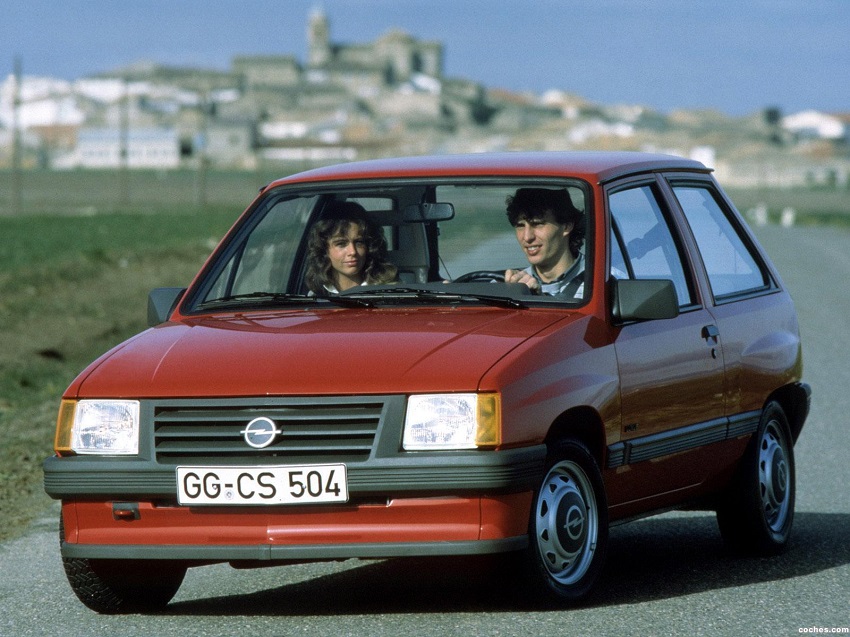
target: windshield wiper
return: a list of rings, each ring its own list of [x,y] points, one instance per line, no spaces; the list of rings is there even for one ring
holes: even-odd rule
[[[259,306],[280,305],[291,305],[314,304],[321,300],[346,307],[371,307],[372,303],[364,299],[345,297],[334,295],[318,296],[284,293],[262,292],[253,292],[242,294],[230,295],[207,301],[199,305],[198,309],[204,310],[211,309],[231,308],[243,305],[255,307]]]
[[[471,300],[498,307],[521,308],[525,308],[528,306],[518,300],[508,297],[475,293],[437,292],[425,293],[430,294],[435,298],[455,299],[461,301],[469,301]]]
[[[206,301],[198,305],[198,309],[204,310],[205,309],[220,308],[243,305],[249,305],[253,306],[264,305],[288,305],[303,304],[307,303],[312,304],[316,302],[317,298],[304,295],[284,293],[262,292],[253,292],[251,293],[230,295]]]
[[[345,307],[357,307],[370,308],[374,306],[374,304],[366,299],[356,298],[350,295],[328,294],[315,298]]]
[[[473,301],[499,307],[526,308],[527,306],[519,300],[508,297],[464,292],[447,292],[404,287],[393,286],[384,288],[350,292],[340,296],[340,299],[346,298],[354,300],[351,297],[371,297],[382,300],[395,299],[403,300],[412,298],[417,300],[447,302],[466,302]]]
[[[457,294],[457,296],[474,299],[483,303],[499,307],[521,308],[523,309],[528,307],[527,305],[516,299],[508,297],[468,293],[464,293],[462,294]]]

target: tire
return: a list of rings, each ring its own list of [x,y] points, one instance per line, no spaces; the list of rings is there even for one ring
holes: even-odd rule
[[[771,402],[764,408],[758,430],[747,448],[736,476],[729,490],[717,510],[717,519],[721,534],[727,546],[737,553],[762,556],[778,554],[787,547],[792,529],[795,503],[795,466],[789,424],[779,403]]]
[[[63,567],[72,590],[84,605],[98,613],[111,614],[134,612],[150,612],[162,610],[175,595],[185,576],[187,569],[184,563],[155,560],[119,560],[109,559],[63,558]],[[60,540],[64,540],[64,529],[60,520]]]
[[[597,581],[604,564],[608,538],[607,500],[601,475],[597,464],[585,447],[569,440],[551,449],[547,472],[534,496],[529,525],[529,544],[526,561],[534,592],[542,594],[544,600],[552,602],[574,602],[586,596]]]

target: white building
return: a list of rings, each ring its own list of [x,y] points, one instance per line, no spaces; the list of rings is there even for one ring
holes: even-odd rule
[[[85,119],[85,113],[80,109],[69,82],[45,77],[24,76],[18,89],[15,76],[9,75],[0,86],[0,124],[9,129],[15,120],[19,129],[26,130],[36,127],[57,126],[74,126],[82,124]],[[17,118],[13,110],[16,92],[18,101]]]
[[[126,140],[127,168],[169,169],[178,167],[180,163],[180,144],[177,132],[172,129],[137,129],[128,131]],[[76,148],[72,154],[54,162],[56,168],[118,168],[122,166],[122,145],[121,132],[117,129],[84,129],[79,132]]]
[[[844,139],[848,136],[846,125],[840,118],[814,110],[807,110],[782,118],[782,127],[801,139],[815,139],[840,140]]]

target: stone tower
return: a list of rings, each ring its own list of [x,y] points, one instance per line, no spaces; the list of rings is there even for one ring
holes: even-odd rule
[[[324,12],[320,7],[316,7],[312,11],[309,18],[307,35],[308,45],[308,66],[312,68],[320,68],[325,66],[331,61],[331,48],[329,38],[330,27],[328,18]]]

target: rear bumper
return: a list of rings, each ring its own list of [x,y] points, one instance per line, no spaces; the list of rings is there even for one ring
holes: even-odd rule
[[[224,509],[157,506],[150,502],[68,500],[63,502],[62,513],[65,536],[61,549],[62,557],[104,559],[161,559],[212,562],[256,562],[485,554],[523,549],[527,543],[527,525],[532,493],[528,492],[485,497],[397,498],[383,503],[290,509],[279,507],[269,510],[254,508]]]

